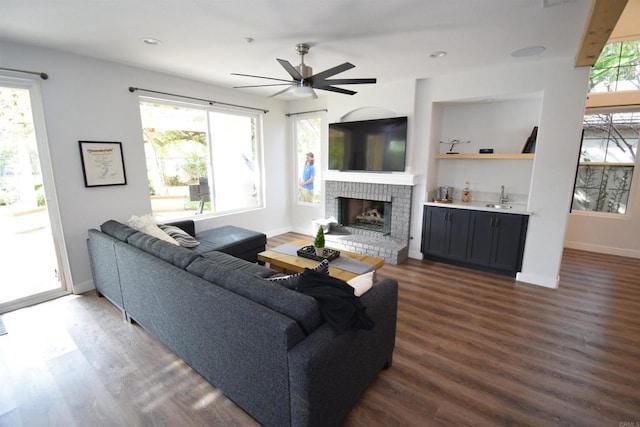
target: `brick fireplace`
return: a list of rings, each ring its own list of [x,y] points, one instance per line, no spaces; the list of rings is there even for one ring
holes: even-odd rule
[[[408,258],[411,206],[413,185],[405,185],[325,180],[325,212],[327,217],[333,217],[339,220],[341,226],[332,226],[330,232],[326,235],[326,239],[334,248],[366,254],[384,259],[387,264],[398,264]],[[377,226],[377,222],[381,222],[381,226]]]

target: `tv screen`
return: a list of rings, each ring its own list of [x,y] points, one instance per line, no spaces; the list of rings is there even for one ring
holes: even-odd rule
[[[328,170],[348,171],[403,172],[405,168],[405,160],[407,137],[407,117],[399,117],[382,119],[335,123],[329,124],[329,161]]]

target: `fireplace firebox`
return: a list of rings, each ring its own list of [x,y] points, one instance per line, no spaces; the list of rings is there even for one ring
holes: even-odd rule
[[[388,202],[371,200],[357,199],[355,198],[337,197],[338,207],[338,222],[344,226],[349,227],[378,232],[384,235],[389,235],[391,231],[391,215],[392,203]]]

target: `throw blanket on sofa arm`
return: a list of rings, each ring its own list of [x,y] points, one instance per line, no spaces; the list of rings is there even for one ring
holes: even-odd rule
[[[325,320],[337,334],[341,334],[350,328],[369,330],[374,327],[374,321],[367,315],[366,310],[359,298],[354,295],[354,289],[345,282],[314,270],[306,269],[301,276],[295,291],[314,297],[318,301],[321,314]]]

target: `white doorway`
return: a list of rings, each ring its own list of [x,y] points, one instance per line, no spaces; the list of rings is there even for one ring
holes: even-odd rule
[[[0,77],[0,259],[2,263],[0,286],[0,313],[5,312],[50,299],[66,294],[71,287],[67,280],[70,276],[56,199],[39,88],[35,81]]]

